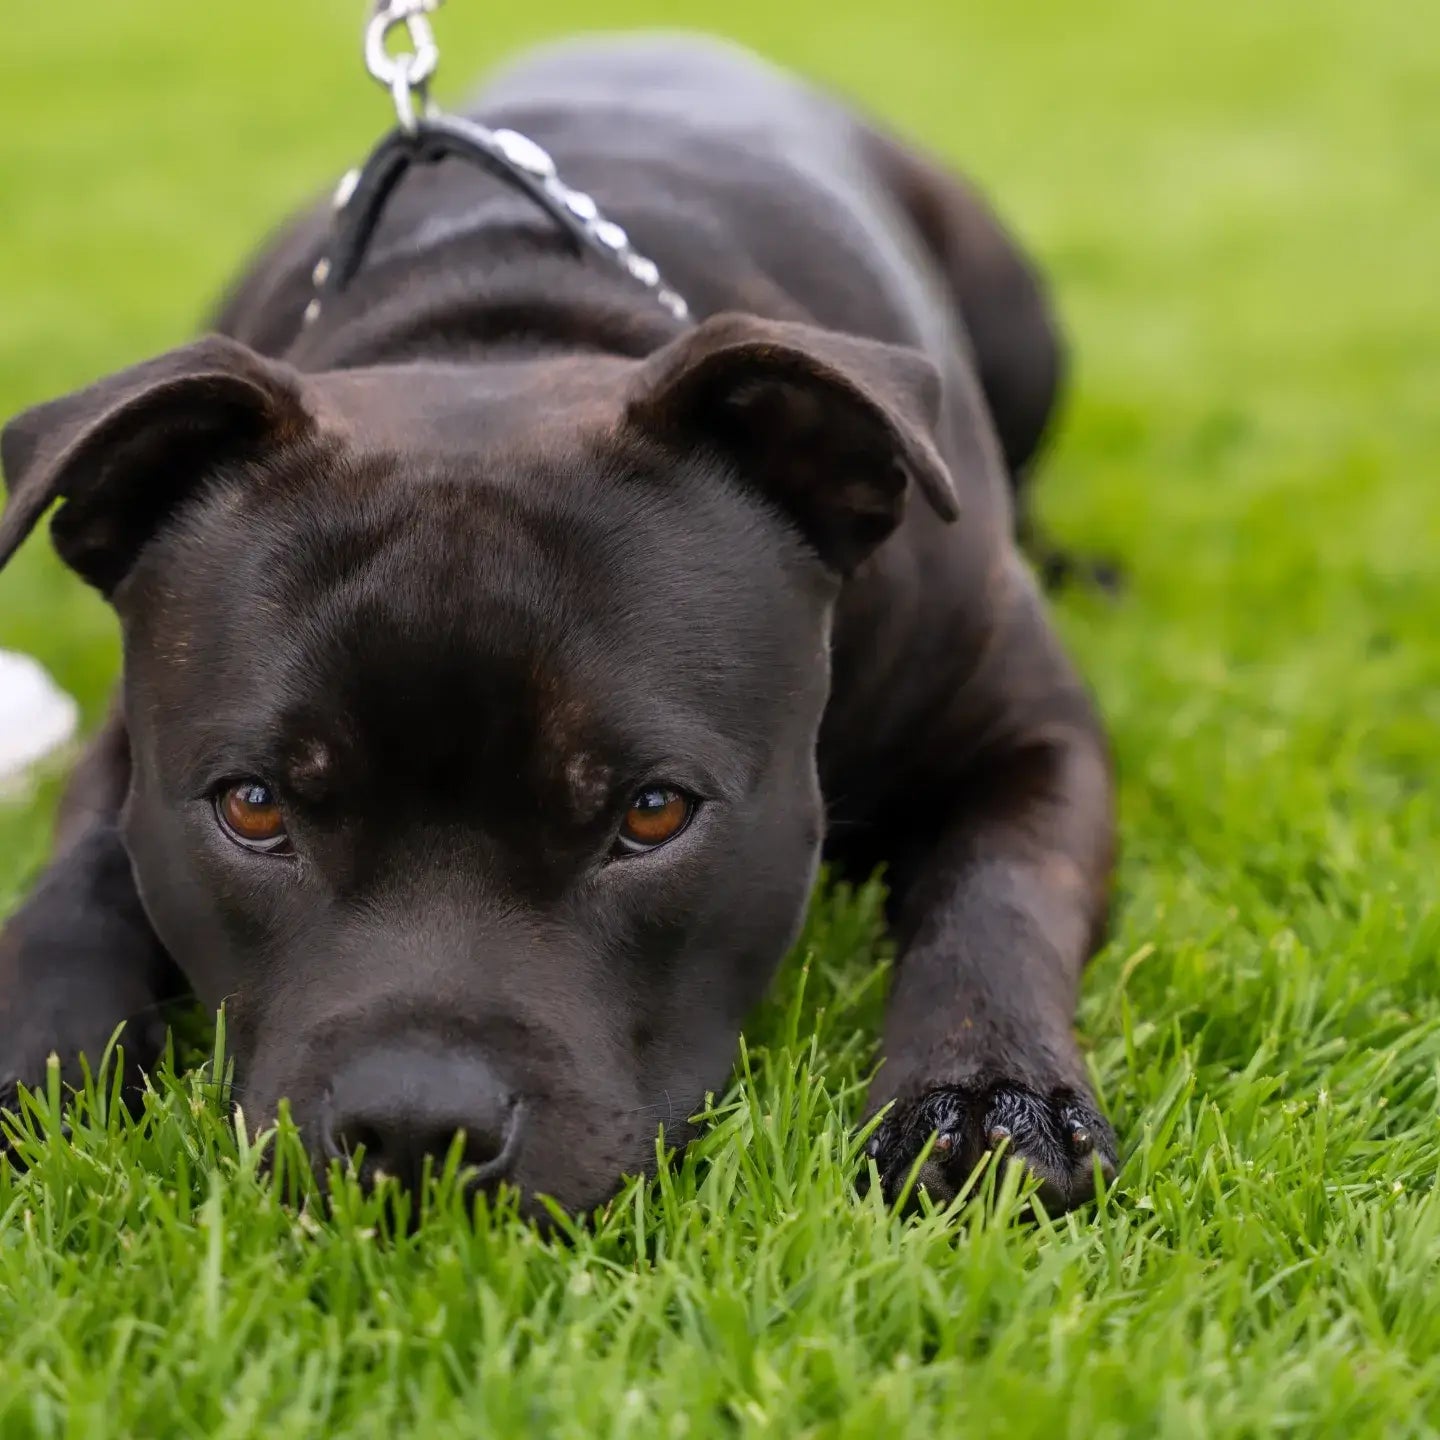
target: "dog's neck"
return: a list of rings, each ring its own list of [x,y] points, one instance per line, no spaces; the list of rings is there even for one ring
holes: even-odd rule
[[[576,256],[559,234],[524,226],[487,228],[413,255],[393,254],[361,272],[349,290],[328,305],[320,321],[300,333],[286,357],[304,371],[349,369],[424,360],[460,361],[558,353],[596,353],[636,358],[651,353],[683,331],[688,322],[674,319],[628,276],[591,256]],[[429,279],[423,287],[413,282],[422,266]]]

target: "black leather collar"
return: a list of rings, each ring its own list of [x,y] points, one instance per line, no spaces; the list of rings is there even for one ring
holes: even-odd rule
[[[685,299],[664,283],[657,266],[633,248],[624,229],[604,217],[592,197],[566,186],[558,177],[553,160],[539,145],[514,130],[491,130],[474,121],[450,114],[418,115],[412,128],[396,128],[380,142],[363,165],[345,176],[335,196],[335,226],[331,247],[314,268],[315,293],[304,314],[308,324],[321,314],[326,299],[344,292],[359,270],[389,198],[410,166],[432,164],[448,157],[464,158],[527,196],[566,234],[578,258],[589,251],[603,256],[629,274],[677,319],[689,318]]]

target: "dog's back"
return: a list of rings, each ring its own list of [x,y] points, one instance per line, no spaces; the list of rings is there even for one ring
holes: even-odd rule
[[[550,147],[572,183],[592,187],[662,262],[701,312],[732,308],[783,311],[834,328],[920,348],[936,355],[955,353],[954,325],[941,274],[873,165],[865,128],[844,106],[741,48],[691,35],[662,35],[585,40],[536,51],[491,79],[477,99],[476,112],[488,123],[509,125]]]

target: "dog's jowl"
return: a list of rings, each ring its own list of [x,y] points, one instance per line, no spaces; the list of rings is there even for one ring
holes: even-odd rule
[[[294,221],[242,277],[207,337],[18,416],[3,431],[5,559],[53,504],[55,548],[114,605],[125,640],[122,694],[72,779],[51,865],[0,936],[0,1088],[40,1078],[48,1054],[97,1057],[117,1023],[142,1065],[158,1042],[157,1002],[183,993],[227,1008],[250,1121],[288,1099],[317,1157],[364,1150],[369,1165],[411,1178],[460,1131],[479,1178],[588,1207],[652,1160],[658,1113],[679,1122],[727,1078],[738,1030],[795,934],[822,855],[856,876],[886,865],[899,958],[872,1106],[891,1104],[871,1149],[891,1191],[938,1130],[922,1180],[941,1199],[1005,1135],[1056,1206],[1079,1202],[1115,1156],[1071,1031],[1078,980],[1103,922],[1112,848],[1112,793],[1104,738],[1015,545],[1016,493],[1049,418],[1061,365],[1036,275],[985,207],[945,170],[810,88],[729,47],[677,38],[594,41],[540,52],[492,81],[474,113],[543,144],[568,182],[593,196],[690,306],[678,316],[624,268],[582,257],[526,198],[455,158],[413,170],[391,198],[352,284],[304,321],[331,227],[328,204]]]

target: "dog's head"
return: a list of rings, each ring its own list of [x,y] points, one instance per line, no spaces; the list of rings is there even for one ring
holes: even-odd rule
[[[678,1139],[706,1091],[724,1083],[738,1028],[797,930],[825,830],[814,748],[828,687],[829,619],[840,580],[895,528],[912,481],[944,512],[954,505],[943,467],[928,439],[936,377],[915,354],[794,326],[721,316],[643,361],[573,358],[303,375],[229,340],[211,337],[20,416],[2,436],[9,502],[0,526],[0,564],[58,499],[52,537],[63,559],[112,600],[124,632],[124,709],[134,765],[122,830],[154,929],[204,1001],[229,1003],[246,1112],[260,1121],[286,1096],[318,1153],[364,1148],[372,1164],[411,1176],[460,1129],[479,1173],[587,1207],[652,1158],[657,1123]]]

